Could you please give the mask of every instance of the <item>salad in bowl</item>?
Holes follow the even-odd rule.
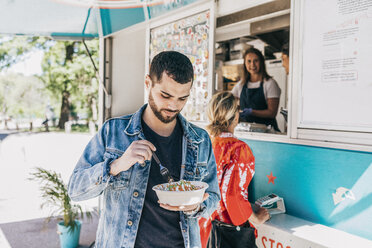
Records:
[[[205,191],[208,187],[208,183],[197,181],[189,181],[182,180],[170,183],[166,183],[157,185],[152,188],[156,193],[158,197],[160,203],[165,204],[172,206],[186,206],[196,204],[202,202]]]

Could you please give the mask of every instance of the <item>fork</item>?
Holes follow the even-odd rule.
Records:
[[[160,160],[159,159],[154,151],[152,151],[152,154],[154,159],[159,166],[160,168],[160,172],[163,177],[166,178],[168,183],[174,182],[174,180],[170,174],[169,170],[161,164]]]
[[[161,163],[155,152],[151,150],[152,154],[153,157],[156,162],[159,166],[160,168],[160,172],[162,176],[166,179],[168,183],[174,182],[174,180],[170,174],[169,170],[161,164]],[[144,138],[140,136],[140,139],[145,140]]]

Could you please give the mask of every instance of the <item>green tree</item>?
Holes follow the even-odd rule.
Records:
[[[72,105],[78,106],[78,109],[85,111],[88,117],[91,118],[94,111],[91,103],[96,101],[98,93],[98,86],[96,83],[92,83],[92,80],[95,76],[94,68],[86,51],[82,42],[72,41],[57,41],[45,52],[42,64],[43,73],[42,78],[47,88],[53,95],[61,100],[60,116],[58,126],[59,128],[64,129],[65,123],[69,120],[70,112]],[[98,40],[86,41],[86,43],[97,66],[98,64]]]
[[[38,49],[47,49],[50,43],[50,39],[43,37],[10,36],[0,36],[0,69],[4,74],[4,70],[19,62],[25,59],[29,53]],[[14,99],[20,100],[21,99],[9,97],[14,93],[14,87],[19,87],[13,82],[2,78],[2,84],[0,87],[0,111],[4,119],[5,123],[5,127],[7,128],[7,121],[6,117],[9,115],[14,115],[19,116],[22,111],[21,109],[15,110]],[[29,93],[22,95],[24,96],[20,98],[30,98],[30,94]],[[22,81],[20,76],[14,79]],[[22,84],[22,88],[26,86]],[[19,112],[14,114],[14,111]],[[18,105],[21,106],[22,102]]]
[[[71,107],[75,106],[76,110],[86,115],[88,119],[92,119],[97,108],[98,82],[91,79],[95,78],[95,72],[93,66],[82,42],[72,41],[54,41],[47,38],[39,37],[10,37],[0,36],[0,69],[8,68],[14,64],[24,59],[28,53],[36,49],[41,49],[45,51],[42,65],[43,73],[40,78],[44,83],[46,88],[52,96],[53,103],[55,98],[60,100],[60,111],[56,111],[60,115],[58,127],[64,130],[65,122],[69,120]],[[86,41],[86,43],[97,66],[98,66],[98,40]],[[8,104],[8,98],[1,99],[3,112],[7,112]],[[5,87],[4,91],[10,87]]]
[[[6,75],[0,76],[0,102],[1,110],[3,117],[10,117],[10,116],[16,120],[27,119],[30,121],[35,117],[39,118],[43,118],[44,116],[46,101],[47,97],[45,93],[44,86],[43,82],[37,78],[32,76],[24,76],[20,74],[8,74]],[[7,124],[5,121],[5,126],[7,129]]]
[[[37,37],[15,36],[0,36],[0,70],[8,68],[14,64],[20,62],[26,57],[28,53],[35,50],[40,49],[45,50],[49,45],[50,39],[43,37]]]

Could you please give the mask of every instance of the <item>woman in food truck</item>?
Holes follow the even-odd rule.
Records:
[[[281,91],[276,81],[267,73],[264,58],[262,54],[258,49],[252,48],[246,50],[243,56],[244,59],[243,74],[242,80],[231,90],[234,96],[240,99],[240,121],[247,122],[252,122],[270,125],[277,131],[280,131],[277,122],[275,118],[278,110]]]
[[[252,211],[252,207],[248,200],[248,186],[252,179],[255,171],[255,159],[249,146],[244,142],[239,140],[233,135],[234,129],[238,123],[239,115],[239,105],[237,100],[231,92],[224,91],[214,95],[208,107],[207,112],[209,123],[207,128],[212,139],[212,144],[217,166],[217,174],[221,195],[221,200],[216,211],[212,215],[209,219],[202,218],[199,222],[201,233],[202,248],[209,247],[216,247],[214,244],[218,243],[217,248],[221,247],[225,248],[232,247],[246,247],[244,248],[256,247],[255,242],[255,230],[253,226],[265,222],[269,217],[268,211],[261,207],[256,213]],[[234,232],[239,225],[240,232]]]

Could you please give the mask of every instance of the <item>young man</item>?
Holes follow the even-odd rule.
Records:
[[[200,247],[200,238],[197,217],[201,216],[208,217],[215,209],[220,199],[218,183],[216,175],[216,166],[210,139],[207,132],[186,121],[180,113],[188,98],[193,81],[193,66],[187,57],[177,52],[171,51],[161,53],[154,57],[150,67],[150,74],[146,76],[145,86],[149,93],[148,102],[135,113],[127,116],[111,119],[106,122],[95,137],[90,141],[71,176],[68,189],[71,199],[76,201],[90,199],[103,193],[103,209],[101,213],[96,240],[96,247],[103,248],[133,247],[140,248],[149,247],[153,248]],[[156,194],[151,188],[155,185],[167,182],[166,178],[161,175],[159,166],[152,157],[152,152],[157,155],[162,165],[166,167],[175,181],[182,179],[186,180],[203,181],[209,184],[202,203],[189,206],[181,206],[177,207],[159,204]]]

